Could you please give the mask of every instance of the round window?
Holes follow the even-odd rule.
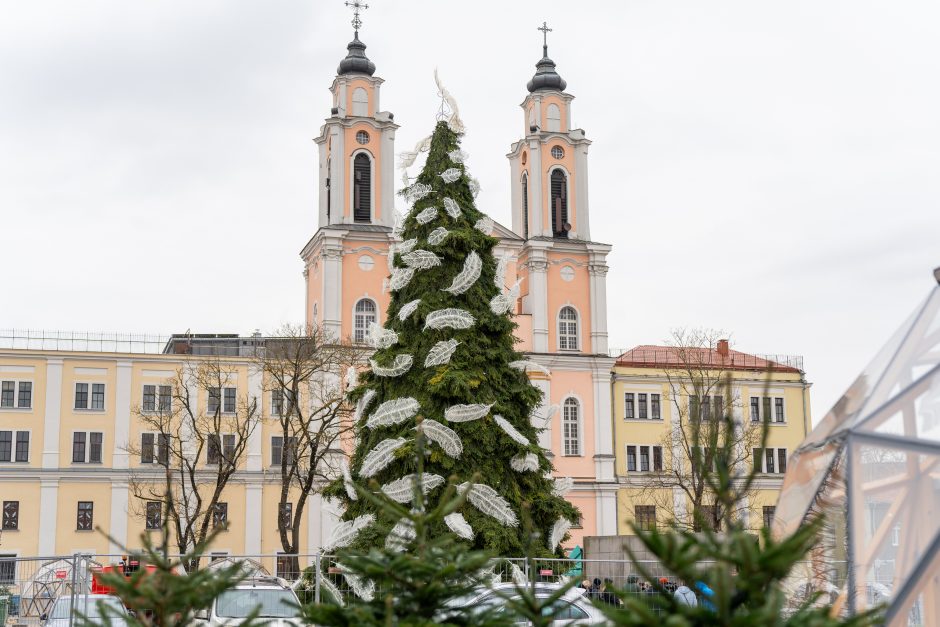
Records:
[[[369,134],[365,131],[358,131],[356,134],[356,141],[360,144],[364,145],[368,143],[370,139]]]
[[[558,145],[556,145],[551,148],[551,156],[556,159],[562,159],[565,153],[562,147]]]

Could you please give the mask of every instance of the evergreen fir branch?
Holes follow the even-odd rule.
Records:
[[[448,196],[443,199],[445,210],[453,219],[457,219],[463,214],[457,202]]]
[[[402,261],[409,267],[419,270],[424,270],[441,265],[441,259],[435,253],[428,251],[419,249],[408,253],[402,256]]]
[[[556,521],[553,526],[549,535],[548,542],[548,549],[553,550],[561,543],[571,526],[571,522],[564,517],[560,517]]]
[[[448,407],[445,411],[444,416],[447,421],[452,422],[467,422],[481,418],[487,414],[492,406],[492,404],[459,404]]]
[[[369,526],[375,522],[375,515],[371,514],[366,514],[351,520],[338,523],[332,531],[329,538],[323,546],[323,551],[327,552],[348,546],[353,542],[362,529]]]
[[[441,244],[445,239],[449,233],[449,232],[445,227],[441,226],[434,229],[428,236],[427,240],[430,245],[436,246]]]
[[[425,367],[431,367],[446,364],[449,362],[456,349],[459,344],[456,340],[449,340],[438,342],[430,349],[425,361]]]
[[[551,376],[551,371],[546,367],[532,360],[517,360],[509,363],[510,367],[524,372],[528,370],[534,370],[540,372],[546,376]]]
[[[493,518],[507,526],[515,528],[518,524],[518,519],[508,502],[491,487],[486,484],[465,482],[459,486],[460,493],[467,493],[467,498],[480,512]]]
[[[479,278],[482,271],[482,261],[478,254],[472,251],[467,255],[462,270],[454,278],[451,285],[444,290],[450,293],[456,295],[462,294],[472,287]]]
[[[553,492],[555,496],[563,497],[570,491],[574,484],[574,480],[570,477],[563,477],[554,479]]]
[[[432,419],[424,419],[417,428],[422,430],[427,439],[438,444],[447,455],[455,459],[460,457],[463,450],[463,446],[460,438],[456,432],[439,422]]]
[[[386,484],[381,489],[384,494],[389,498],[399,503],[406,503],[411,501],[415,494],[414,490],[415,474],[410,474]],[[423,474],[421,477],[421,490],[425,495],[445,483],[444,478],[439,475],[433,474]]]
[[[392,367],[380,367],[375,360],[370,359],[370,364],[373,372],[376,376],[385,377],[397,377],[403,374],[409,370],[413,363],[413,359],[412,355],[400,354],[395,357]]]
[[[473,540],[475,535],[473,530],[462,514],[455,512],[444,517],[445,524],[447,525],[450,530],[460,537],[467,540]]]
[[[461,169],[457,168],[450,168],[442,172],[438,175],[447,183],[452,183],[459,179],[462,173]]]
[[[493,229],[494,225],[493,219],[488,216],[484,216],[486,217],[480,219],[474,224],[474,228],[480,231],[486,235],[490,235]]]
[[[510,461],[511,468],[518,472],[536,472],[539,468],[538,457],[533,453],[528,453],[515,456]]]
[[[420,403],[414,398],[410,397],[406,397],[387,401],[381,404],[366,422],[366,426],[371,429],[399,424],[407,420],[416,415],[420,408]]]
[[[425,329],[431,329],[452,328],[460,330],[469,328],[473,325],[475,320],[472,314],[465,310],[454,308],[448,308],[434,311],[428,314],[425,320]]]
[[[380,472],[384,469],[394,460],[396,451],[407,443],[406,438],[389,438],[380,442],[367,454],[360,467],[358,474],[360,477],[369,478]]]
[[[396,268],[392,273],[389,285],[389,289],[393,291],[398,291],[408,285],[413,277],[415,272],[415,268]]]
[[[420,224],[426,224],[432,221],[437,217],[439,212],[438,208],[434,207],[427,207],[415,216],[415,220]]]
[[[354,424],[358,424],[372,400],[376,397],[376,390],[369,389],[363,394],[357,402],[353,420]]]
[[[398,313],[398,317],[400,321],[404,322],[417,308],[420,303],[420,299],[416,299],[409,302],[402,306]]]
[[[506,419],[499,415],[495,415],[494,420],[499,427],[512,439],[526,448],[530,443],[528,439],[523,435],[510,423]]]
[[[394,330],[385,328],[373,322],[369,324],[368,333],[368,341],[371,346],[376,349],[385,349],[390,347],[398,342],[398,335]]]

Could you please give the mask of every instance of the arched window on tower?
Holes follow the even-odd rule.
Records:
[[[331,214],[331,180],[330,175],[332,171],[331,164],[331,158],[327,158],[327,176],[325,181],[326,193],[326,203],[327,223],[329,223]]]
[[[547,123],[547,132],[561,132],[561,121],[560,108],[555,104],[549,104],[546,111]]]
[[[551,173],[550,184],[550,199],[551,205],[553,238],[567,238],[570,227],[568,224],[567,181],[567,177],[562,169],[556,169]]]
[[[580,408],[578,400],[570,397],[564,400],[562,418],[563,454],[566,456],[581,456],[580,436],[581,434],[580,415]]]
[[[528,178],[527,173],[524,173],[522,179],[522,197],[523,219],[523,233],[524,239],[528,239],[529,228],[528,221],[529,223],[528,192]]]
[[[358,301],[355,306],[354,315],[353,338],[355,342],[360,343],[365,342],[368,335],[369,327],[371,323],[377,323],[377,307],[374,301],[367,298],[363,298]]]
[[[358,88],[354,89],[352,97],[352,115],[357,116],[366,117],[368,114],[368,95],[365,89],[359,86]]]
[[[558,318],[558,346],[559,350],[578,350],[579,346],[578,327],[578,315],[575,309],[569,305],[561,308]]]
[[[353,190],[353,217],[355,222],[370,222],[371,218],[371,204],[372,166],[371,161],[368,155],[364,153],[359,153],[354,157]]]

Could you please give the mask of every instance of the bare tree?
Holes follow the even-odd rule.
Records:
[[[715,496],[713,474],[722,470],[743,478],[751,473],[754,464],[753,449],[762,448],[766,430],[763,424],[743,417],[742,402],[732,378],[732,362],[725,345],[719,346],[725,335],[717,330],[675,330],[669,343],[664,371],[669,388],[668,395],[673,410],[670,423],[661,439],[663,458],[661,471],[653,472],[640,490],[643,500],[652,501],[660,511],[673,511],[673,525],[699,532],[705,524],[714,529],[720,528],[722,520],[743,516],[748,508],[748,494],[742,493],[733,501],[723,502]],[[753,481],[739,481],[750,493],[756,492]]]
[[[365,354],[365,347],[351,343],[332,340],[316,327],[285,326],[273,337],[265,340],[264,349],[257,354],[255,367],[263,373],[265,396],[271,399],[271,422],[280,444],[279,453],[272,461],[280,470],[280,491],[277,521],[282,550],[291,557],[299,552],[301,532],[301,519],[311,496],[317,494],[336,474],[340,461],[345,458],[341,440],[352,435],[352,413],[345,399],[346,386],[350,383],[351,369],[361,362]],[[299,572],[298,558],[292,557],[290,572]]]
[[[239,395],[235,366],[217,358],[188,359],[178,368],[172,380],[145,391],[143,403],[135,409],[142,428],[141,442],[130,444],[127,449],[131,455],[139,456],[142,465],[131,477],[131,492],[139,500],[137,509],[148,519],[148,528],[156,514],[165,519],[174,544],[180,555],[189,553],[194,547],[203,543],[215,527],[227,524],[227,505],[223,498],[225,489],[234,480],[243,463],[250,437],[260,422],[259,402],[245,391]],[[186,568],[198,568],[197,559]]]

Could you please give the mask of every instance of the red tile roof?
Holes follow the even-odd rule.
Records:
[[[802,373],[802,358],[797,356],[781,355],[755,355],[729,349],[727,355],[720,354],[717,349],[691,347],[681,348],[667,346],[641,345],[622,353],[615,364],[619,366],[654,368],[685,367],[708,367],[727,370],[742,370]]]

